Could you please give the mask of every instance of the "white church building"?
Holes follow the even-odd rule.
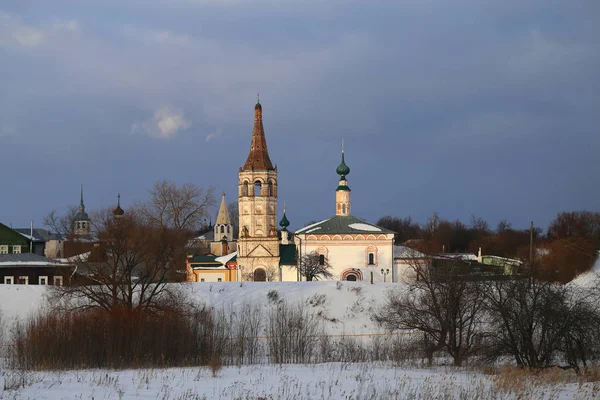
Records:
[[[329,272],[333,274],[333,279],[337,280],[382,282],[395,280],[396,274],[394,270],[394,232],[370,223],[351,215],[350,189],[346,177],[350,173],[350,169],[345,163],[343,146],[342,149],[342,161],[335,171],[340,177],[335,197],[336,201],[335,208],[336,214],[329,218],[302,228],[296,231],[294,236],[298,257],[298,262],[302,262],[302,257],[313,252],[319,254],[321,263],[330,265]],[[282,280],[297,280],[296,270],[287,269],[282,271]]]

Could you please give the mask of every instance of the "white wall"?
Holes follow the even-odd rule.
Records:
[[[296,267],[290,266],[281,266],[281,280],[284,281],[293,282],[298,281],[298,272]]]
[[[221,278],[222,282],[226,282],[226,273],[225,271],[222,273],[214,273],[216,272],[204,273],[202,272],[198,273],[198,282],[201,282],[201,279],[204,279],[205,282],[218,282],[218,278]]]
[[[372,271],[374,282],[384,282],[384,277],[381,272],[382,269],[390,271],[385,277],[386,282],[392,282],[393,260],[393,239],[389,239],[361,240],[298,240],[297,243],[300,256],[306,255],[314,251],[320,254],[324,254],[328,262],[332,268],[330,272],[334,275],[333,280],[338,280],[342,279],[342,274],[345,270],[353,268],[361,270],[363,277],[363,281],[370,281]],[[375,265],[368,265],[367,249],[372,249],[375,254]]]

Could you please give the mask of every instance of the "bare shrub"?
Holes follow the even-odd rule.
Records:
[[[276,303],[280,300],[278,291],[273,289],[274,290],[270,290],[267,294],[267,297],[270,303]]]
[[[211,371],[213,377],[217,377],[219,375],[218,374],[222,368],[222,364],[220,360],[216,359],[209,361],[208,365]]]
[[[326,300],[326,294],[315,294],[313,295],[307,299],[307,303],[312,306],[315,307],[321,306],[325,304]]]
[[[26,370],[97,368],[125,368],[182,366],[204,364],[220,355],[223,346],[213,338],[215,330],[213,314],[202,307],[193,309],[183,305],[171,305],[164,303],[160,310],[154,313],[132,312],[124,307],[121,311],[115,310],[109,315],[101,309],[87,309],[70,312],[62,310],[54,310],[50,312],[40,312],[24,322],[16,324],[12,332],[13,347],[10,356],[11,363],[14,367]]]
[[[305,363],[311,360],[314,349],[318,347],[317,335],[319,332],[319,321],[314,314],[308,311],[304,303],[301,302],[291,305],[285,300],[271,310],[268,320],[268,343],[271,360],[276,363]]]

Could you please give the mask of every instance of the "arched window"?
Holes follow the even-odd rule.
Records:
[[[374,255],[373,253],[369,253],[368,256],[368,264],[370,265],[374,265]]]
[[[226,227],[222,226],[220,228],[220,233],[225,233],[225,228]]]
[[[242,186],[242,196],[248,196],[249,186],[247,181],[245,181]]]
[[[352,274],[348,274],[346,277],[346,280],[349,281],[357,281],[357,279],[356,275]]]
[[[260,181],[256,181],[254,184],[254,196],[260,196],[261,194],[261,183]]]
[[[342,206],[342,210],[343,214],[346,214],[346,204],[343,204]]]
[[[81,222],[77,222],[77,228],[80,229],[81,227]]]
[[[325,265],[325,255],[321,254],[320,256],[319,254],[319,265],[321,265],[321,266]]]

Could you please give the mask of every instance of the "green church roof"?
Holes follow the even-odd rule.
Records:
[[[319,234],[351,234],[356,233],[379,234],[394,234],[395,232],[378,226],[350,215],[351,216],[336,216],[305,227],[297,231],[296,234],[308,234],[312,233]]]

